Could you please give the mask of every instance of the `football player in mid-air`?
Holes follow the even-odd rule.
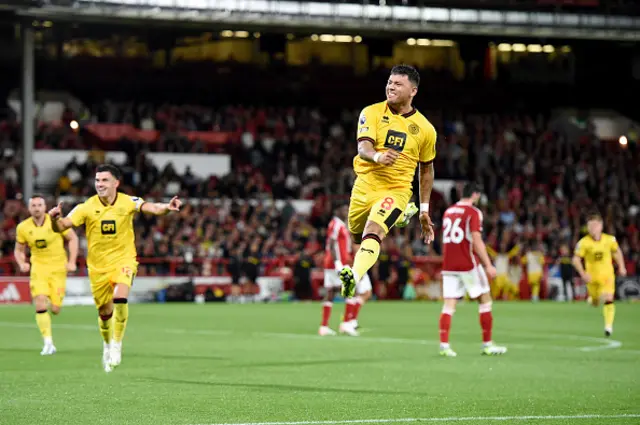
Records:
[[[342,294],[346,297],[354,296],[359,282],[378,260],[381,242],[393,226],[406,226],[411,218],[419,211],[415,204],[409,202],[412,195],[412,184],[417,166],[419,165],[420,201],[420,219],[425,243],[432,243],[434,236],[433,224],[429,216],[429,202],[434,180],[433,160],[436,154],[436,131],[433,125],[411,105],[421,79],[416,69],[407,65],[399,65],[392,68],[386,87],[386,101],[365,107],[359,118],[357,134],[358,154],[354,159],[354,170],[357,176],[351,193],[348,217],[348,227],[355,243],[360,245],[354,259],[353,267],[345,265],[339,273],[342,284]]]

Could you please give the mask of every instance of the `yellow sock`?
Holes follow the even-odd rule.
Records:
[[[112,323],[112,314],[107,316],[99,316],[98,322],[101,335],[105,343],[110,343],[112,339],[113,330]]]
[[[369,234],[371,235],[365,235],[362,241],[360,248],[356,254],[354,260],[353,269],[352,269],[357,278],[362,278],[367,272],[376,262],[378,258],[380,250],[380,239],[375,235]]]
[[[613,326],[615,315],[615,306],[613,302],[605,302],[604,306],[603,307],[603,314],[604,318],[605,328],[612,328]]]
[[[51,316],[47,310],[41,311],[36,311],[36,321],[39,329],[43,338],[52,338]]]
[[[535,283],[531,284],[531,293],[532,297],[539,297],[540,289],[540,284],[538,283]]]
[[[114,308],[115,312],[114,317],[115,326],[114,335],[114,340],[117,342],[122,342],[124,335],[126,327],[128,316],[128,308],[127,299],[114,299]]]

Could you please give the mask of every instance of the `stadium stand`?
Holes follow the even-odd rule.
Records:
[[[61,122],[40,124],[36,143],[40,149],[93,149],[86,164],[74,159],[60,166],[56,194],[85,197],[92,193],[92,170],[109,149],[127,152],[126,162],[119,164],[125,172],[124,190],[156,199],[177,194],[188,199],[229,200],[223,203],[194,203],[176,218],[140,219],[136,241],[142,261],[141,275],[230,273],[236,279],[250,273],[257,260],[263,274],[278,264],[292,264],[301,247],[320,264],[324,232],[331,215],[331,201],[349,194],[353,177],[350,165],[355,150],[350,149],[358,109],[329,110],[318,107],[204,106],[102,101],[79,117],[66,110]],[[551,261],[562,243],[572,246],[583,233],[583,215],[592,208],[599,208],[605,216],[605,230],[618,235],[633,274],[640,250],[638,182],[640,178],[639,153],[635,142],[627,146],[603,142],[590,133],[575,144],[551,128],[549,113],[480,113],[428,110],[423,112],[432,120],[440,136],[436,166],[438,177],[453,180],[474,179],[483,183],[488,197],[485,208],[486,232],[490,244],[497,248],[499,239],[509,238],[509,246],[527,246],[541,242]],[[161,170],[145,157],[151,151],[186,152],[205,152],[204,144],[179,136],[181,131],[221,131],[230,133],[229,142],[216,149],[232,156],[231,173],[222,177],[199,178],[188,170],[181,175],[169,164]],[[0,180],[0,194],[3,201],[2,251],[5,256],[5,272],[9,272],[14,227],[26,214],[19,197],[19,126],[9,118],[2,123],[3,174]],[[421,243],[417,223],[404,230],[396,229],[386,245],[396,271],[402,259],[440,255],[438,240],[431,248]],[[123,136],[116,144],[102,145],[90,128],[92,123],[129,124],[138,129],[158,131],[161,136],[154,144]],[[314,199],[314,206],[309,215],[296,213],[289,202],[282,210],[257,204],[250,206],[236,199]],[[455,187],[448,193],[439,193],[432,198],[433,219],[437,225],[446,206],[458,197]],[[81,128],[74,130],[68,124],[78,118]],[[229,270],[228,264],[237,262],[241,268]]]

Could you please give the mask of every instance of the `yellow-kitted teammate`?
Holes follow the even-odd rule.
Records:
[[[61,204],[48,211],[52,221],[52,229],[56,232],[63,232],[71,227],[84,225],[88,244],[88,252],[87,263],[92,294],[99,314],[98,322],[100,333],[104,341],[102,361],[104,370],[108,372],[121,363],[122,343],[129,314],[128,297],[138,267],[133,220],[137,213],[164,215],[174,211],[178,211],[182,203],[176,196],[168,203],[158,203],[146,202],[140,198],[127,195],[118,191],[122,174],[118,168],[110,164],[97,166],[95,177],[95,186],[97,194],[77,206],[65,217],[61,217]]]
[[[51,218],[46,213],[46,206],[44,198],[35,194],[29,201],[28,208],[31,216],[18,225],[16,231],[16,240],[14,255],[20,270],[24,273],[30,272],[30,283],[31,295],[35,305],[36,315],[36,321],[44,341],[44,346],[40,355],[50,355],[55,354],[56,348],[53,342],[50,311],[56,316],[60,311],[65,294],[67,271],[76,271],[76,262],[78,250],[78,238],[74,231],[70,229],[62,233],[53,232]],[[64,244],[67,240],[70,253],[68,259]],[[28,245],[31,254],[30,259],[26,259],[26,249]]]
[[[603,224],[602,217],[597,213],[589,215],[587,222],[588,234],[579,241],[575,248],[573,259],[573,265],[587,286],[589,301],[593,306],[598,306],[601,299],[604,303],[603,309],[605,337],[612,335],[615,313],[614,299],[615,287],[615,274],[612,262],[613,257],[618,267],[618,275],[626,276],[626,269],[622,253],[614,236],[603,232]],[[582,264],[583,259],[586,267]]]
[[[510,265],[511,259],[518,255],[520,248],[516,243],[510,250],[508,247],[508,239],[504,238],[500,243],[499,251],[495,251],[492,247],[487,246],[487,251],[494,261],[496,269],[496,277],[492,286],[492,295],[493,299],[499,299],[501,296],[511,300],[517,298],[519,291],[518,282],[513,282],[510,278]]]
[[[544,249],[540,243],[537,248],[532,245],[531,249],[528,249],[526,253],[521,259],[522,264],[526,266],[528,283],[531,288],[531,299],[535,302],[539,300],[540,289],[543,273],[543,267],[545,262]]]

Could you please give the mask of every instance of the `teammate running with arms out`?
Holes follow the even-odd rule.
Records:
[[[450,348],[449,339],[452,317],[455,312],[458,299],[462,298],[466,293],[470,298],[479,300],[479,318],[482,331],[483,348],[482,355],[498,355],[506,353],[506,347],[498,346],[492,342],[492,327],[493,323],[492,308],[492,301],[487,275],[493,278],[496,274],[496,269],[492,264],[482,237],[482,226],[483,216],[480,210],[474,206],[481,197],[481,190],[473,183],[467,183],[463,189],[461,200],[446,210],[443,219],[443,267],[442,271],[444,303],[439,321],[440,335],[440,352],[441,356],[454,357],[458,355]]]
[[[324,285],[326,293],[325,300],[323,304],[322,322],[318,332],[320,336],[327,336],[337,334],[328,326],[332,310],[335,290],[341,287],[341,282],[338,274],[343,267],[351,261],[352,251],[352,241],[345,221],[347,217],[348,205],[343,205],[336,208],[334,218],[330,221],[327,231],[327,239],[325,247],[324,268]],[[346,300],[344,318],[339,328],[340,333],[344,333],[351,336],[358,336],[357,328],[357,317],[361,306],[371,294],[371,282],[367,274],[357,285],[358,296]]]
[[[411,105],[418,90],[420,76],[416,69],[407,65],[398,65],[392,69],[386,87],[386,101],[365,107],[359,118],[357,134],[358,153],[353,162],[357,177],[352,190],[349,207],[348,226],[356,243],[361,245],[355,256],[353,267],[345,266],[340,273],[343,296],[350,297],[354,295],[357,283],[377,261],[382,240],[393,226],[404,227],[418,210],[414,204],[409,202],[412,195],[412,183],[416,168],[419,164],[420,202],[420,220],[425,243],[431,243],[434,238],[433,224],[429,216],[429,202],[434,179],[433,161],[436,154],[436,131],[432,124]]]
[[[128,318],[128,296],[138,267],[133,223],[134,215],[139,212],[156,215],[165,215],[172,211],[178,211],[182,203],[176,196],[168,203],[148,203],[139,198],[118,192],[121,176],[120,170],[112,165],[101,165],[96,169],[95,186],[97,194],[74,208],[65,218],[61,218],[61,203],[49,212],[52,219],[54,232],[63,232],[69,228],[85,225],[88,244],[88,255],[87,262],[92,294],[99,313],[99,329],[104,341],[102,362],[104,370],[108,372],[121,363],[122,342]]]
[[[598,306],[602,299],[603,303],[604,329],[605,336],[609,337],[612,333],[615,314],[614,298],[615,288],[615,273],[612,262],[612,256],[618,267],[618,274],[625,277],[627,273],[622,252],[614,236],[604,233],[602,217],[597,213],[588,215],[587,224],[588,234],[579,241],[575,248],[573,259],[573,266],[587,286],[589,301],[594,307]],[[587,268],[583,267],[582,261],[583,260]]]
[[[44,198],[35,194],[29,201],[28,207],[31,217],[21,222],[16,228],[16,240],[14,255],[21,272],[30,274],[30,284],[31,294],[35,304],[36,316],[36,321],[44,341],[44,346],[40,355],[51,355],[56,353],[56,348],[53,342],[52,333],[51,317],[48,310],[55,315],[59,314],[65,294],[67,272],[76,272],[76,263],[78,251],[78,238],[74,231],[70,229],[61,234],[53,231],[51,218],[46,213],[46,206]],[[26,257],[26,249],[28,245],[31,254],[29,262]],[[64,244],[66,240],[68,244],[69,254],[68,261]]]

